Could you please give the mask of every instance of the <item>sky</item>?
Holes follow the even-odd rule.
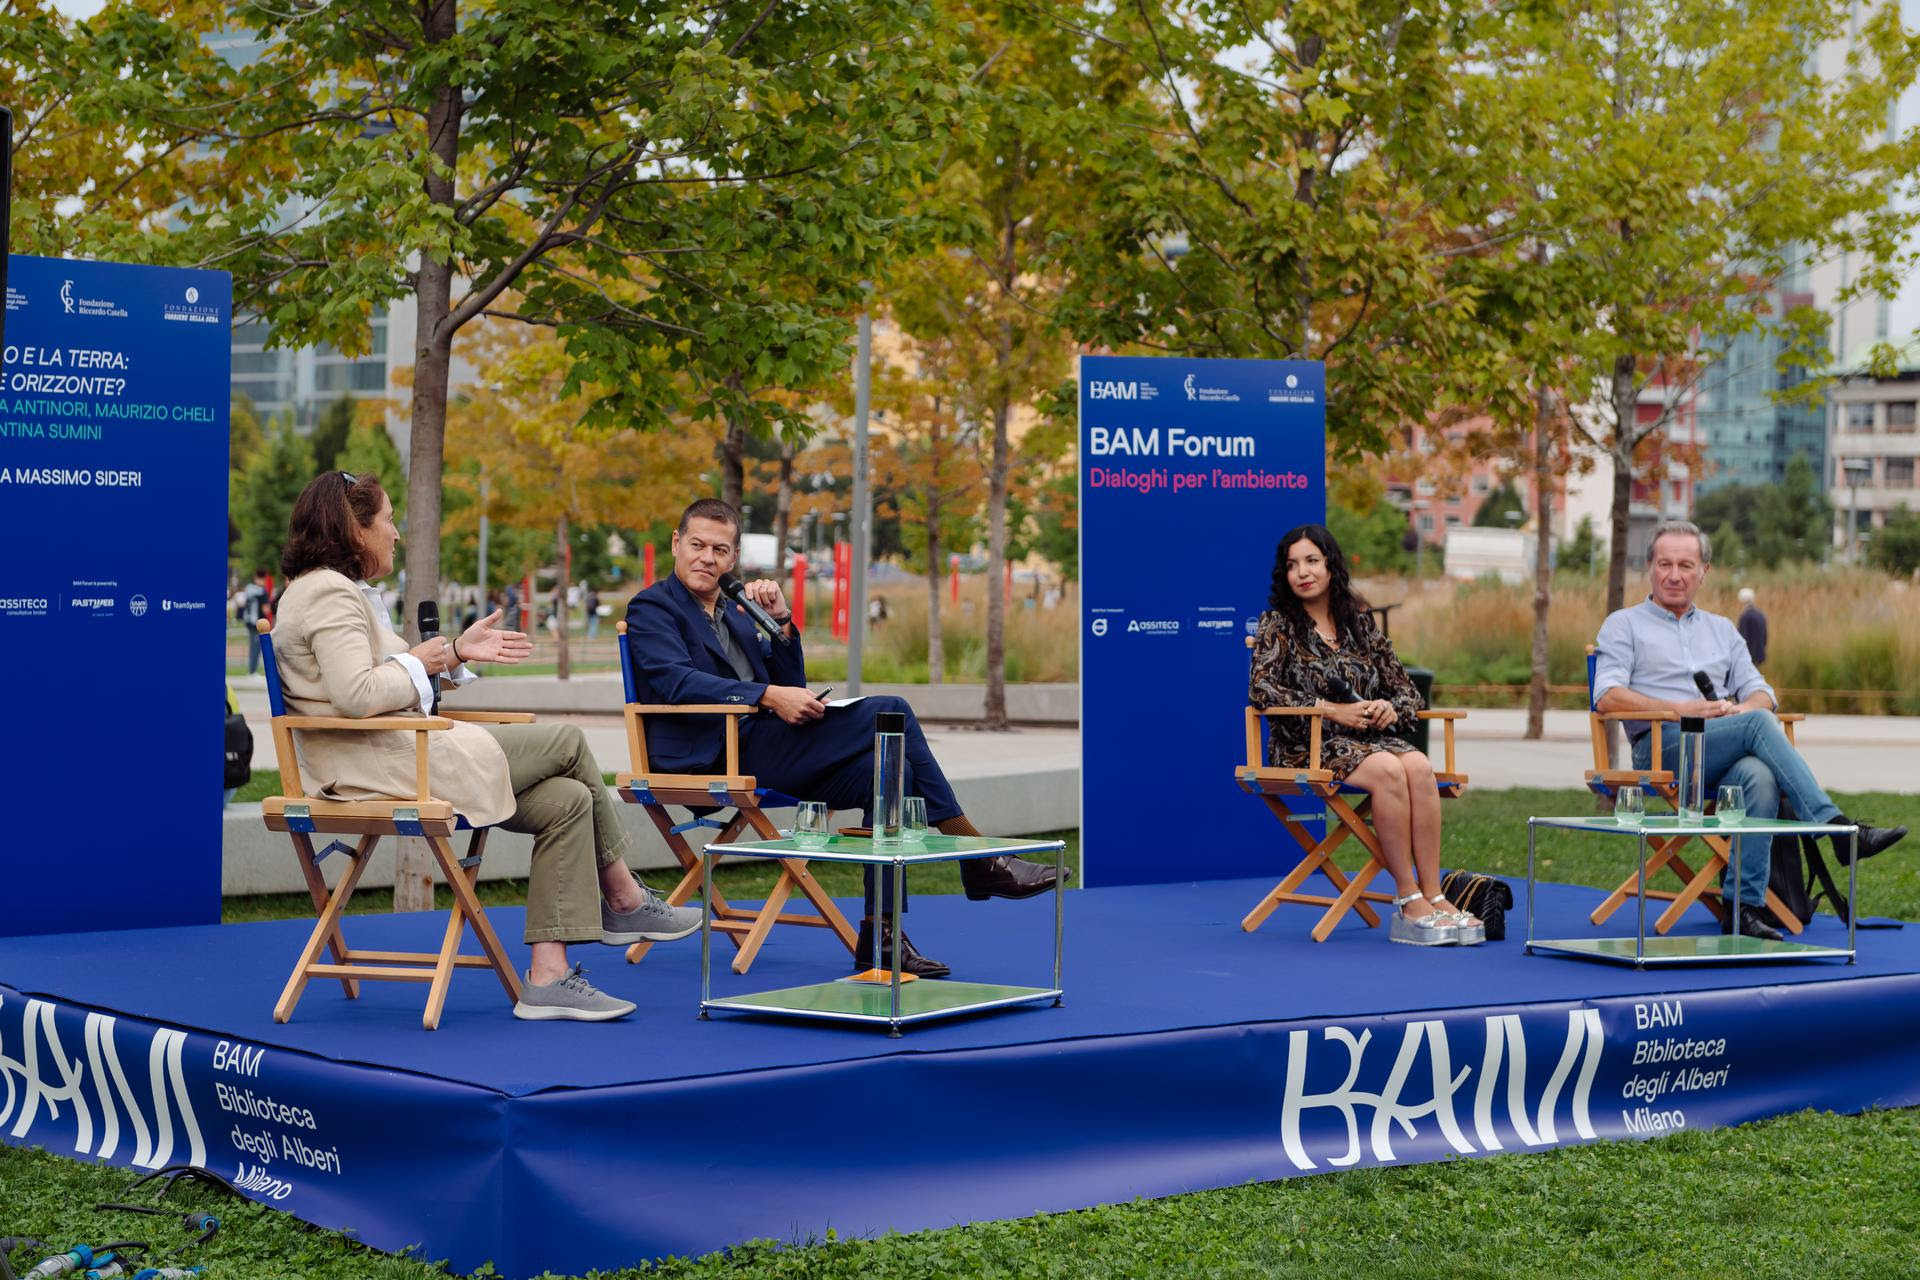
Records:
[[[1901,292],[1893,301],[1890,311],[1890,339],[1897,345],[1920,329],[1920,272],[1908,278]],[[1902,129],[1920,124],[1920,84],[1909,89],[1900,102],[1897,114],[1897,126]],[[57,0],[57,8],[74,17],[87,17],[99,11],[103,0]],[[1920,27],[1920,0],[1900,0],[1903,19],[1909,28]]]

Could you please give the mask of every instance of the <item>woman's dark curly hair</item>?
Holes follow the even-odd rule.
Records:
[[[1305,524],[1289,531],[1279,540],[1271,577],[1269,607],[1279,613],[1292,634],[1303,637],[1312,624],[1288,580],[1287,559],[1290,548],[1302,540],[1309,541],[1323,553],[1329,572],[1328,598],[1331,616],[1341,637],[1350,637],[1357,634],[1368,607],[1366,600],[1352,591],[1348,567],[1341,549],[1331,533],[1321,524]]]
[[[369,528],[379,513],[385,493],[377,475],[327,471],[310,482],[297,497],[290,516],[289,535],[281,556],[282,579],[287,585],[302,574],[318,568],[332,569],[358,581],[369,571],[359,544],[358,531]]]

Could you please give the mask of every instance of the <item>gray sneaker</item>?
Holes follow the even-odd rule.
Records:
[[[565,976],[551,983],[539,985],[532,983],[530,970],[526,976],[521,997],[513,1009],[514,1017],[530,1020],[558,1020],[603,1021],[622,1017],[634,1011],[635,1005],[597,990],[584,979],[584,968],[576,964]]]
[[[702,913],[698,906],[674,907],[645,885],[637,885],[644,899],[639,906],[626,913],[615,912],[605,900],[601,902],[602,942],[609,945],[627,945],[643,941],[672,941],[689,936],[700,928]]]

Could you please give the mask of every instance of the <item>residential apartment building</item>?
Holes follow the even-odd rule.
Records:
[[[1827,473],[1828,494],[1836,513],[1836,547],[1846,556],[1898,507],[1920,512],[1920,487],[1916,487],[1916,463],[1920,458],[1920,431],[1916,428],[1920,406],[1920,362],[1891,378],[1879,379],[1863,376],[1838,381],[1830,391],[1831,463]]]

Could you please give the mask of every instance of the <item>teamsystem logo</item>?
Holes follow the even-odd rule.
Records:
[[[163,612],[172,611],[186,611],[203,610],[207,607],[205,601],[188,601],[163,598],[162,604]]]

